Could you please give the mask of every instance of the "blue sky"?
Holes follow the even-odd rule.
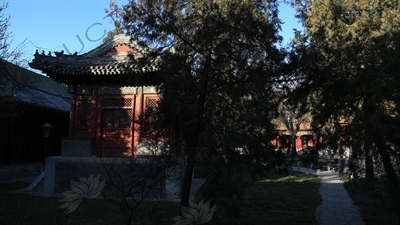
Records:
[[[13,47],[27,38],[25,51],[27,60],[31,60],[36,49],[47,51],[63,51],[72,53],[76,52],[83,53],[89,51],[100,44],[102,39],[108,31],[113,29],[113,25],[108,17],[105,17],[105,9],[108,8],[109,0],[8,0],[9,6],[5,12],[5,15],[11,15],[11,25],[9,29],[14,35]],[[293,28],[301,28],[294,16],[294,10],[282,3],[280,7],[280,16],[284,23],[282,26],[282,35],[287,43],[293,36]],[[128,0],[117,0],[117,5],[124,5]]]

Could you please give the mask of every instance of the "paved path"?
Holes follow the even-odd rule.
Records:
[[[322,202],[319,206],[316,211],[316,218],[320,225],[365,225],[357,207],[353,203],[350,197],[344,187],[342,182],[339,178],[337,172],[325,171],[320,171],[319,174],[321,177],[321,182],[320,193],[322,198]],[[298,167],[293,170],[298,170],[305,173],[310,173],[317,174],[314,170],[307,169],[307,168]]]
[[[345,189],[342,181],[338,178],[338,173],[335,172],[325,171],[320,172],[321,180],[320,194],[321,194],[323,201],[321,205],[317,209],[316,216],[321,225],[363,225],[365,224],[362,219],[359,212],[358,208],[354,206],[352,201],[348,193]]]

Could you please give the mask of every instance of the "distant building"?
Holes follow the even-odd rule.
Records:
[[[322,142],[322,137],[320,136],[313,135],[313,129],[309,123],[304,122],[300,124],[299,129],[296,133],[294,138],[295,146],[297,151],[302,150],[306,148],[313,148],[317,147],[317,143]],[[276,127],[275,134],[270,143],[277,149],[284,149],[291,148],[290,145],[291,139],[291,135],[288,129],[283,122],[280,123],[276,122]]]
[[[6,61],[0,61],[0,162],[9,164],[16,161],[43,160],[44,155],[61,155],[61,137],[68,133],[68,126],[70,103],[71,98],[65,85],[59,84],[50,78],[25,69]],[[50,123],[53,127],[48,140],[47,151],[45,154],[45,146],[42,127],[43,123]]]

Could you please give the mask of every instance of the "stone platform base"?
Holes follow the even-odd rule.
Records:
[[[100,180],[106,180],[107,184],[102,192],[109,196],[118,196],[118,188],[128,185],[136,191],[138,196],[149,190],[148,198],[152,199],[174,201],[179,201],[180,195],[179,169],[176,167],[161,167],[158,165],[150,163],[149,159],[137,157],[133,158],[109,158],[87,157],[70,157],[55,156],[46,158],[44,182],[44,191],[48,193],[61,193],[71,189],[71,180],[80,182],[80,178],[89,178],[92,174],[94,178],[100,174]],[[143,180],[144,176],[147,179]]]

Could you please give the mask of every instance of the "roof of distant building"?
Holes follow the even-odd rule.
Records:
[[[298,135],[299,136],[312,134],[313,129],[312,128],[310,123],[308,122],[301,122],[299,125],[299,129],[296,135]],[[276,121],[275,124],[276,128],[276,132],[280,133],[282,135],[289,135],[290,133],[288,130],[288,129],[284,122]]]
[[[6,61],[2,61],[0,73],[2,74],[2,90],[0,90],[0,97],[4,97],[14,101],[29,105],[33,105],[42,108],[63,112],[69,112],[70,108],[70,103],[71,97],[66,86],[59,83],[46,76],[41,75]]]

